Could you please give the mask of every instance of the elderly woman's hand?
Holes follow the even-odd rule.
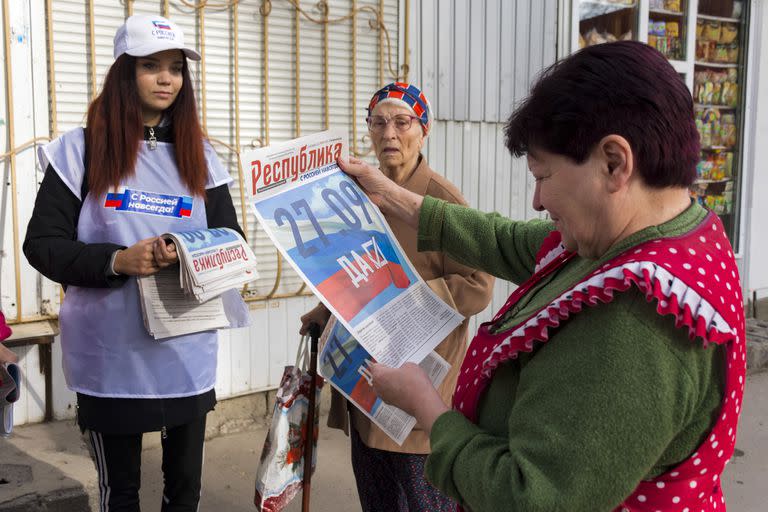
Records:
[[[373,387],[377,394],[385,402],[398,408],[415,417],[422,429],[429,433],[435,420],[442,414],[450,409],[446,405],[422,368],[413,363],[407,363],[399,368],[393,368],[380,364],[374,363],[369,366],[373,380]]]
[[[324,329],[331,315],[330,311],[323,303],[319,303],[316,307],[311,310],[300,317],[301,325],[299,333],[301,336],[309,333],[311,324],[316,324],[322,331]]]
[[[414,228],[418,228],[418,217],[423,197],[408,190],[398,185],[387,177],[378,169],[356,158],[351,158],[347,161],[342,159],[338,161],[340,168],[346,173],[356,179],[373,203],[379,206],[382,210],[399,218]]]
[[[356,179],[358,183],[364,190],[369,197],[377,206],[382,207],[386,206],[388,196],[394,191],[400,187],[384,175],[381,170],[357,158],[351,157],[348,161],[341,159],[337,162],[342,170]]]

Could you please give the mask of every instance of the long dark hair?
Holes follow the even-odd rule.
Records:
[[[86,129],[87,175],[89,192],[98,195],[104,193],[112,187],[118,187],[124,178],[134,174],[139,146],[143,138],[143,124],[141,104],[136,85],[136,58],[123,53],[113,64],[107,73],[101,93],[91,103],[88,109]],[[199,122],[193,89],[186,58],[182,68],[183,85],[176,99],[166,112],[173,129],[174,148],[177,166],[182,180],[194,195],[204,197],[207,169],[203,146],[204,134]]]

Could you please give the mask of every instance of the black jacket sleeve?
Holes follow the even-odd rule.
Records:
[[[75,240],[77,225],[82,203],[69,189],[55,171],[49,165],[39,189],[23,246],[23,251],[30,264],[42,274],[50,279],[63,285],[103,288],[121,286],[129,277],[124,275],[112,276],[108,275],[111,256],[116,250],[126,248],[120,245],[109,243],[96,243],[88,244]]]
[[[237,216],[227,184],[206,190],[206,208],[207,226],[210,228],[217,228],[221,227],[230,228],[238,232],[244,239],[246,238],[239,224]]]

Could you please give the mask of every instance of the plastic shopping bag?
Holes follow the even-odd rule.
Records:
[[[7,437],[11,433],[13,426],[13,403],[19,400],[20,395],[21,375],[20,369],[15,363],[3,363],[4,357],[0,361],[0,436]],[[3,314],[0,310],[0,349],[2,349],[2,341],[9,337],[13,333],[7,325]]]
[[[0,364],[0,437],[6,437],[10,435],[13,429],[13,403],[17,401],[20,396],[21,374],[20,368],[15,363],[9,363],[5,364]]]
[[[311,379],[307,368],[309,360],[308,338],[304,337],[300,344],[295,366],[285,366],[281,382],[276,396],[271,425],[265,441],[256,475],[254,503],[258,510],[268,512],[281,512],[301,489],[304,470],[304,451],[307,438],[307,425]],[[316,448],[319,429],[319,415],[318,408],[323,381],[322,377],[316,376],[315,410],[312,440]],[[313,450],[312,465],[313,473],[316,465],[316,450]]]

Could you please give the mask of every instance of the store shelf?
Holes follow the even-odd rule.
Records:
[[[580,21],[628,9],[633,9],[637,6],[637,2],[630,4],[626,4],[594,0],[582,0],[579,4],[579,15]]]
[[[729,177],[722,179],[718,180],[706,179],[699,179],[695,180],[694,184],[701,184],[705,185],[716,184],[721,184],[731,182],[733,181],[733,177]]]
[[[694,103],[694,107],[698,109],[708,109],[731,110],[736,110],[740,107],[734,106],[718,105],[714,104],[710,104]]]
[[[702,146],[701,149],[703,151],[719,152],[720,151],[728,151],[735,152],[735,149],[733,147],[723,146]]]
[[[696,66],[716,68],[738,68],[740,64],[734,63],[719,63],[700,61],[695,61]]]
[[[651,14],[662,15],[667,16],[682,17],[685,15],[683,12],[672,11],[664,9],[649,9],[649,13]]]
[[[701,14],[698,14],[697,19],[726,22],[737,23],[741,23],[741,19],[737,18],[723,17],[714,16]]]

